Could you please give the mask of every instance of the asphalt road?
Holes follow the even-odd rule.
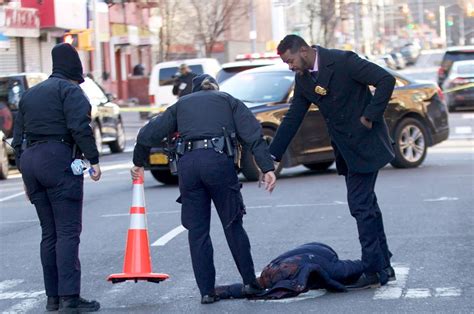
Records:
[[[177,187],[160,185],[147,173],[145,180],[145,191],[148,214],[147,219],[150,243],[158,241],[161,245],[151,247],[154,272],[168,273],[172,278],[162,283],[124,283],[113,285],[105,280],[108,275],[122,270],[125,240],[129,223],[128,213],[132,195],[129,171],[133,138],[142,123],[134,112],[125,114],[129,150],[119,155],[105,154],[101,160],[104,175],[98,184],[86,177],[85,190],[83,232],[81,240],[82,296],[99,300],[105,313],[296,313],[311,312],[334,313],[474,313],[474,291],[472,274],[474,270],[474,225],[473,221],[474,185],[474,113],[451,113],[451,136],[448,141],[429,149],[427,157],[421,168],[402,170],[388,166],[380,171],[376,189],[385,224],[386,232],[398,280],[380,289],[346,293],[332,293],[324,291],[311,291],[296,298],[277,301],[230,300],[202,306],[191,268],[186,232],[180,229],[180,208],[175,201],[179,194]],[[332,246],[342,259],[358,259],[360,254],[356,225],[347,208],[344,180],[336,174],[334,166],[324,173],[311,172],[302,166],[285,170],[274,193],[270,195],[257,187],[255,183],[243,181],[243,193],[248,213],[243,220],[251,241],[256,270],[260,271],[269,261],[281,253],[304,243],[318,241]],[[20,175],[13,173],[9,179],[0,183],[0,312],[40,312],[44,310],[45,297],[39,255],[40,228],[34,208],[23,196]],[[226,243],[217,215],[213,212],[211,227],[218,284],[239,282],[239,276]],[[173,238],[164,236],[174,229]]]

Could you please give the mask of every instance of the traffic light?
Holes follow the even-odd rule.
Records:
[[[75,47],[76,49],[81,50],[91,50],[93,49],[91,36],[91,30],[87,29],[85,30],[72,30],[68,32],[63,35],[63,41],[64,43],[68,43]]]

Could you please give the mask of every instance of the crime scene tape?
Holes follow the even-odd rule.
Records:
[[[158,113],[163,112],[167,109],[166,108],[160,107],[142,106],[137,106],[135,107],[121,107],[120,110],[122,112],[151,112]]]
[[[453,92],[474,87],[474,83],[471,83],[463,85],[448,89],[444,90],[443,91],[444,94]]]

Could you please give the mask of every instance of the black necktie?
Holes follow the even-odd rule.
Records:
[[[310,73],[312,78],[314,82],[316,82],[318,77],[318,71],[313,71],[311,72]]]

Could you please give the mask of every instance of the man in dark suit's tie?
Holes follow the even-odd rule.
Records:
[[[351,214],[356,219],[362,251],[363,274],[349,289],[360,289],[377,287],[395,279],[395,273],[390,263],[391,253],[388,248],[381,213],[374,190],[378,171],[394,158],[394,153],[383,115],[394,88],[395,78],[381,67],[361,58],[353,52],[325,48],[318,46],[310,47],[300,36],[288,35],[280,43],[277,49],[282,60],[287,63],[292,71],[296,72],[294,96],[290,107],[282,122],[270,147],[270,151],[276,162],[281,160],[291,140],[297,131],[311,104],[317,105],[326,122],[335,156],[338,173],[345,176],[348,202]],[[376,88],[374,96],[370,91],[369,85]]]

